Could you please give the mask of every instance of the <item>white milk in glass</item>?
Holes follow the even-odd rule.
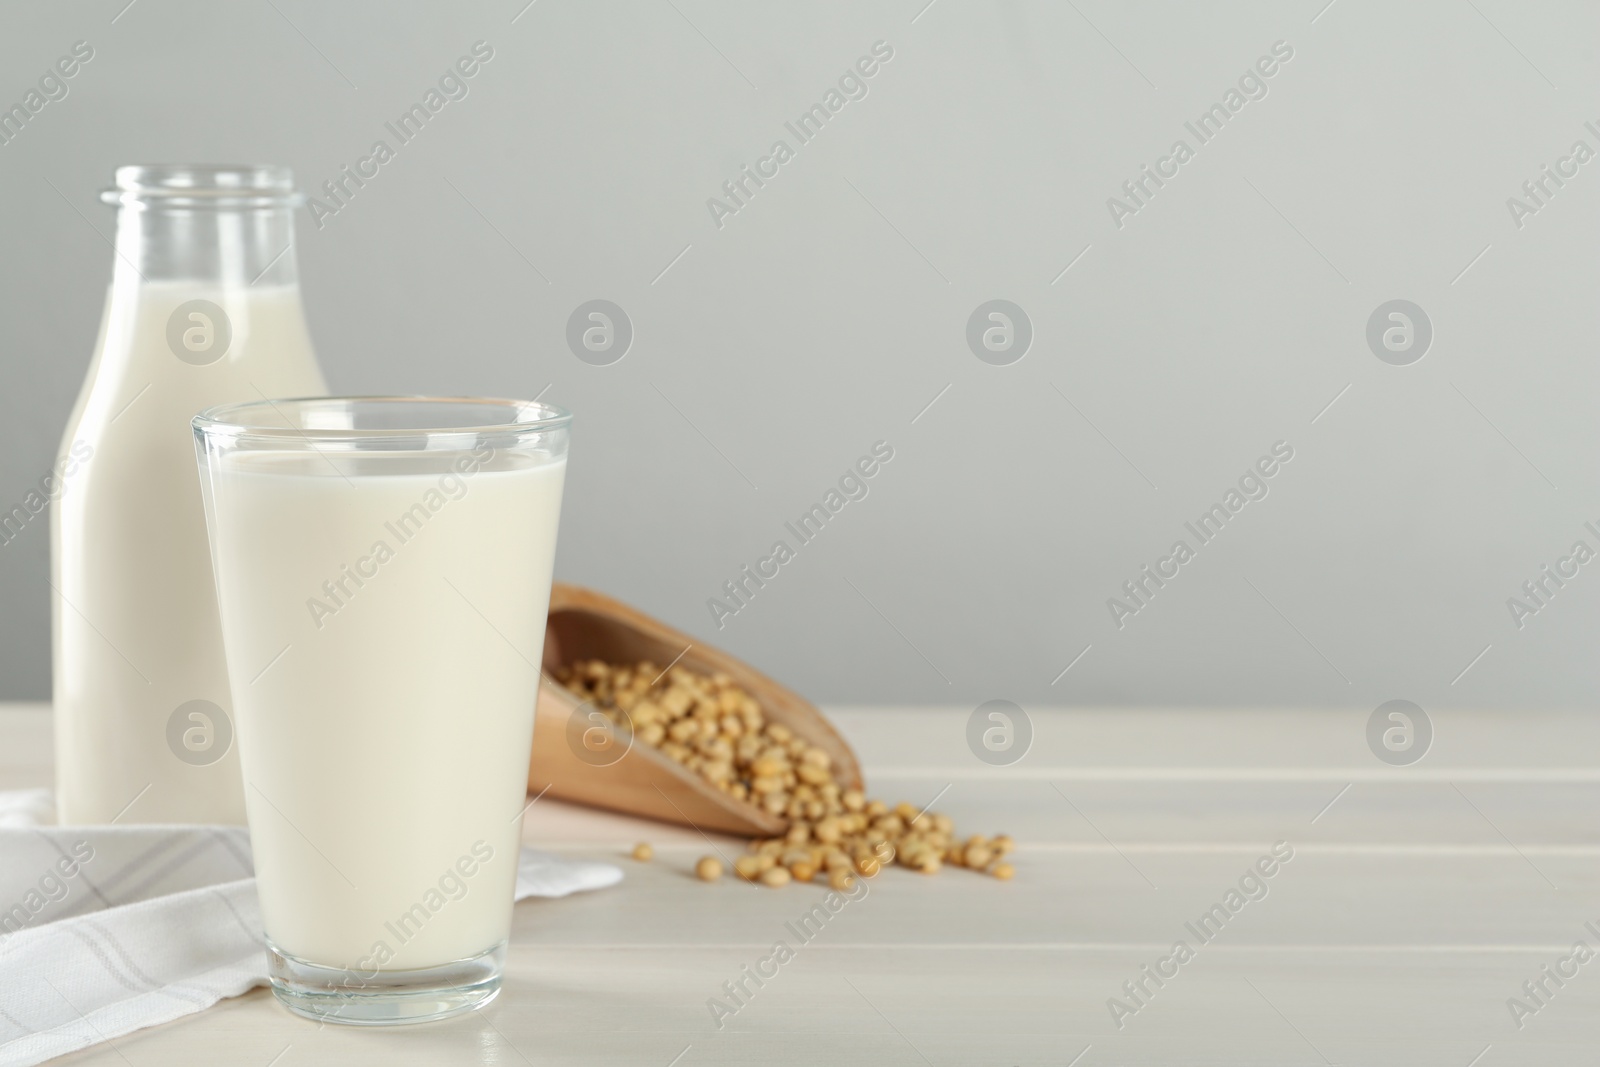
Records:
[[[236,450],[215,458],[211,484],[218,589],[227,655],[235,666],[233,695],[262,913],[267,937],[285,954],[363,974],[426,967],[473,956],[507,939],[565,461],[479,450],[333,453]]]
[[[228,715],[229,697],[190,419],[201,408],[228,401],[325,393],[294,284],[141,279],[124,263],[109,295],[91,368],[63,437],[62,455],[90,453],[67,478],[51,509],[57,810],[63,823],[245,822],[236,745],[212,708]],[[181,326],[176,355],[170,332],[175,313]],[[224,321],[205,307],[223,309]],[[158,267],[143,260],[148,275]]]

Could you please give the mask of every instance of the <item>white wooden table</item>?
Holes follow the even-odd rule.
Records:
[[[1600,952],[1600,920],[1600,717],[1588,713],[1435,714],[1433,751],[1410,768],[1381,764],[1365,746],[1366,713],[1033,711],[1033,750],[1011,767],[986,767],[965,748],[966,709],[829,709],[864,760],[872,796],[938,805],[963,833],[1008,831],[1019,840],[1016,880],[1006,884],[957,869],[931,878],[894,868],[803,946],[786,929],[824,895],[822,886],[771,890],[735,882],[697,883],[689,867],[713,846],[697,833],[540,801],[525,823],[530,844],[622,863],[628,878],[616,890],[517,905],[505,992],[487,1010],[444,1023],[373,1032],[305,1022],[278,1008],[265,989],[57,1062],[100,1065],[511,1064],[752,1064],[827,1063],[965,1065],[1250,1064],[1562,1065],[1600,1062],[1600,959],[1583,966],[1518,1028],[1506,1004],[1581,939]],[[49,784],[49,712],[42,705],[0,705],[0,789]],[[1279,840],[1295,853],[1208,944],[1189,930]],[[782,938],[797,954],[718,1031],[706,1003]],[[1195,953],[1118,1028],[1106,1003],[1164,956],[1183,938]],[[640,839],[655,844],[656,861],[637,865],[624,855]]]

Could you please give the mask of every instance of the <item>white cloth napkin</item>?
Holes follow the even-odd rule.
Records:
[[[48,790],[0,792],[0,1067],[22,1067],[198,1011],[267,982],[261,926],[247,830],[238,826],[56,826]],[[609,864],[578,862],[524,848],[520,854],[516,898],[557,897],[619,883],[623,871]]]

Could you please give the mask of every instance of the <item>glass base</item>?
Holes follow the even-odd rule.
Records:
[[[290,1011],[310,1019],[361,1026],[397,1025],[446,1019],[488,1004],[500,991],[507,945],[505,940],[475,956],[428,968],[379,972],[374,976],[313,963],[285,953],[268,940],[268,974],[275,997]]]

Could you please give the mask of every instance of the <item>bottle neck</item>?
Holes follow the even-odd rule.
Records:
[[[150,282],[177,281],[226,288],[298,285],[298,275],[293,240],[293,211],[289,205],[242,208],[176,208],[132,202],[118,208],[113,281],[118,289]]]

